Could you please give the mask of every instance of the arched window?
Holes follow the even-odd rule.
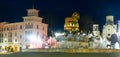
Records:
[[[22,25],[20,25],[20,29],[22,29]]]
[[[27,23],[26,25],[25,23],[25,28],[28,29],[29,29],[33,28],[33,24],[31,23]]]

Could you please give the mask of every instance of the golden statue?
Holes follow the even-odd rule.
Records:
[[[80,17],[80,16],[78,12],[74,12],[71,17],[66,17],[65,19],[64,30],[66,30],[70,32],[74,32],[79,31],[79,25],[78,21]]]

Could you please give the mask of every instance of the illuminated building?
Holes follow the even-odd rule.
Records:
[[[120,32],[120,20],[118,20],[118,23],[117,32]]]
[[[98,24],[94,24],[93,27],[93,35],[96,36],[100,35],[99,26]]]
[[[78,21],[80,17],[80,16],[78,12],[74,12],[71,17],[66,17],[65,19],[64,30],[66,30],[70,32],[80,31],[79,30],[79,25]]]
[[[23,22],[10,23],[6,22],[1,22],[0,25],[0,43],[2,47],[6,46],[7,47],[11,46],[15,48],[12,48],[18,50],[20,48],[40,48],[44,47],[42,45],[44,44],[43,40],[44,41],[46,37],[47,39],[47,34],[48,30],[47,32],[48,28],[48,24],[42,23],[42,19],[44,18],[40,17],[39,16],[39,10],[33,8],[31,9],[27,9],[27,16],[24,16],[23,18]]]
[[[117,25],[114,24],[114,16],[111,14],[110,14],[106,16],[106,23],[103,27],[102,36],[105,38],[110,38],[112,34],[116,33]]]

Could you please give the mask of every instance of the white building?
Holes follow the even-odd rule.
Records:
[[[6,22],[1,22],[0,25],[0,42],[1,46],[5,48],[5,47],[9,47],[9,46],[13,47],[14,50],[17,49],[21,48],[19,47],[26,48],[42,48],[42,45],[45,38],[47,38],[47,34],[48,30],[47,32],[48,28],[48,24],[42,23],[42,19],[44,18],[40,17],[39,16],[39,10],[33,8],[31,9],[27,9],[27,16],[24,16],[23,18],[23,22],[10,23]]]
[[[93,24],[93,35],[96,36],[100,35],[99,26],[98,24]]]
[[[117,32],[120,32],[120,20],[118,20]]]
[[[106,38],[110,38],[111,35],[115,33],[116,33],[117,25],[114,24],[114,16],[110,14],[111,15],[106,16],[106,23],[103,27],[102,34],[102,36]]]

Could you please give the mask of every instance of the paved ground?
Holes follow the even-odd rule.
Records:
[[[23,52],[25,53],[21,53],[7,54],[1,54],[0,57],[120,57],[120,53],[64,53],[56,52],[58,53],[54,52],[50,53],[51,52],[43,52],[45,53],[41,52]]]

